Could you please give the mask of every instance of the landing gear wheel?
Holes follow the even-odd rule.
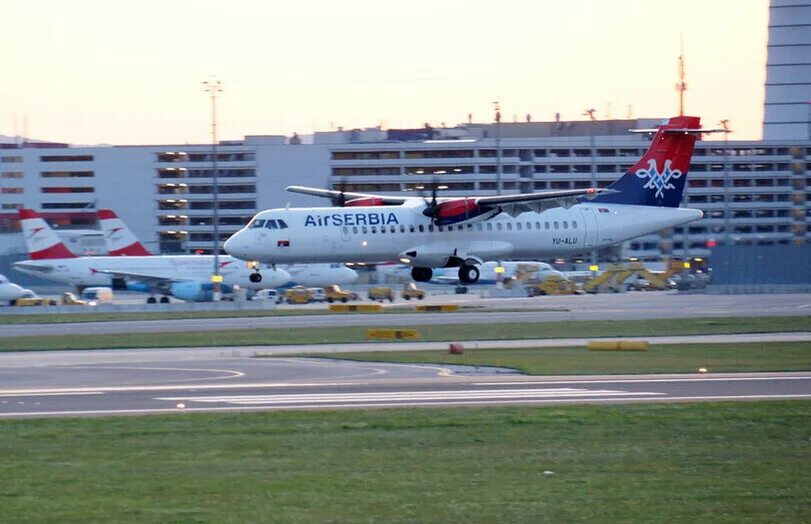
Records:
[[[148,297],[146,301],[147,304],[155,304],[156,302],[156,298],[154,297]]]
[[[170,300],[168,296],[164,296],[160,298],[160,303],[165,304],[171,303],[170,302]]]
[[[411,273],[412,279],[418,282],[425,282],[429,281],[432,277],[433,272],[432,268],[418,267],[413,267]]]
[[[262,275],[258,272],[254,273],[253,273],[249,276],[249,280],[254,283],[260,283],[262,280]]]
[[[479,269],[475,266],[471,265],[462,265],[459,269],[458,275],[460,281],[464,284],[472,284],[476,283],[479,279],[480,273]]]

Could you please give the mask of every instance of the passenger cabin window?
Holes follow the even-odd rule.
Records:
[[[558,221],[554,221],[554,227],[555,229],[559,229],[560,225]]]
[[[483,229],[483,227],[481,223],[477,223],[479,224],[476,224],[476,227],[478,231],[482,231]]]
[[[548,230],[550,229],[550,222],[546,221],[545,224],[545,229]]]
[[[572,227],[573,229],[577,229],[577,222],[575,221],[572,222]]]
[[[568,229],[568,221],[563,221],[563,227],[564,229]]]

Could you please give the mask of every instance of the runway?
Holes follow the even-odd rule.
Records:
[[[95,353],[96,357],[78,354],[76,360],[58,355],[49,361],[48,352],[4,355],[0,362],[0,418],[48,416],[91,416],[224,411],[460,406],[576,404],[583,403],[663,402],[798,399],[811,399],[811,372],[783,373],[540,377],[521,375],[510,370],[478,367],[389,364],[293,358],[256,359],[242,354],[231,356],[183,353],[155,353],[156,359],[140,350],[122,361],[113,361],[113,354],[128,356],[129,351]]]
[[[250,317],[219,319],[193,319],[93,322],[54,324],[27,324],[5,325],[0,330],[0,337],[14,337],[30,335],[59,335],[141,333],[221,330],[226,329],[300,328],[356,326],[401,326],[451,324],[493,324],[519,322],[545,322],[599,320],[626,320],[664,318],[740,317],[759,316],[811,316],[811,294],[761,295],[687,295],[672,293],[639,292],[613,295],[592,295],[505,299],[473,300],[461,301],[462,305],[497,307],[503,309],[516,308],[510,311],[490,311],[486,309],[455,313],[329,314],[317,315]],[[534,311],[532,307],[556,310]]]

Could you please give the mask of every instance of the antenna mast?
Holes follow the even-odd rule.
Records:
[[[687,85],[685,81],[684,51],[683,40],[683,34],[680,33],[680,54],[678,59],[679,67],[679,82],[674,86],[679,94],[679,116],[684,116],[684,94],[687,89]]]

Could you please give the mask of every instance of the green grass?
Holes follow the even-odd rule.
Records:
[[[779,342],[772,343],[689,344],[673,345],[653,345],[648,352],[589,351],[584,347],[505,349],[467,349],[463,355],[452,355],[445,351],[361,352],[326,355],[307,355],[314,357],[401,363],[425,363],[490,366],[512,368],[531,375],[671,373],[697,372],[702,366],[712,372],[792,371],[811,370],[811,342]]]
[[[807,522],[811,517],[811,432],[811,401],[757,403],[671,404],[522,408],[395,410],[188,415],[110,418],[21,420],[0,422],[0,522],[33,522],[339,522],[434,523],[463,522],[526,523],[549,522],[733,523],[750,522]]]
[[[323,308],[314,309],[310,308],[296,307],[268,310],[209,311],[129,312],[109,312],[105,313],[93,312],[86,312],[51,314],[46,313],[11,315],[2,315],[4,310],[0,309],[0,325],[9,324],[43,324],[154,320],[201,318],[213,318],[267,317],[284,316],[319,315],[330,314],[326,303]],[[556,312],[568,312],[569,308],[555,307],[532,307],[530,308],[489,308],[488,311],[499,312],[535,311]],[[407,304],[402,303],[397,305],[386,305],[380,313],[387,314],[417,313],[414,309],[415,303]],[[458,312],[479,312],[487,308],[483,306],[461,306]],[[348,305],[368,305],[372,302],[349,302]],[[356,312],[347,312],[342,314],[364,314]]]
[[[811,331],[811,317],[785,317],[672,319],[656,319],[621,321],[577,321],[489,324],[457,324],[403,327],[419,329],[421,341],[458,341],[492,339],[496,340],[550,338],[642,336],[774,332]],[[255,345],[341,343],[366,343],[366,327],[310,328],[275,328],[166,333],[137,333],[138,325],[133,323],[133,333],[106,335],[31,336],[0,338],[0,351],[25,350],[118,348],[151,347],[236,346]]]

